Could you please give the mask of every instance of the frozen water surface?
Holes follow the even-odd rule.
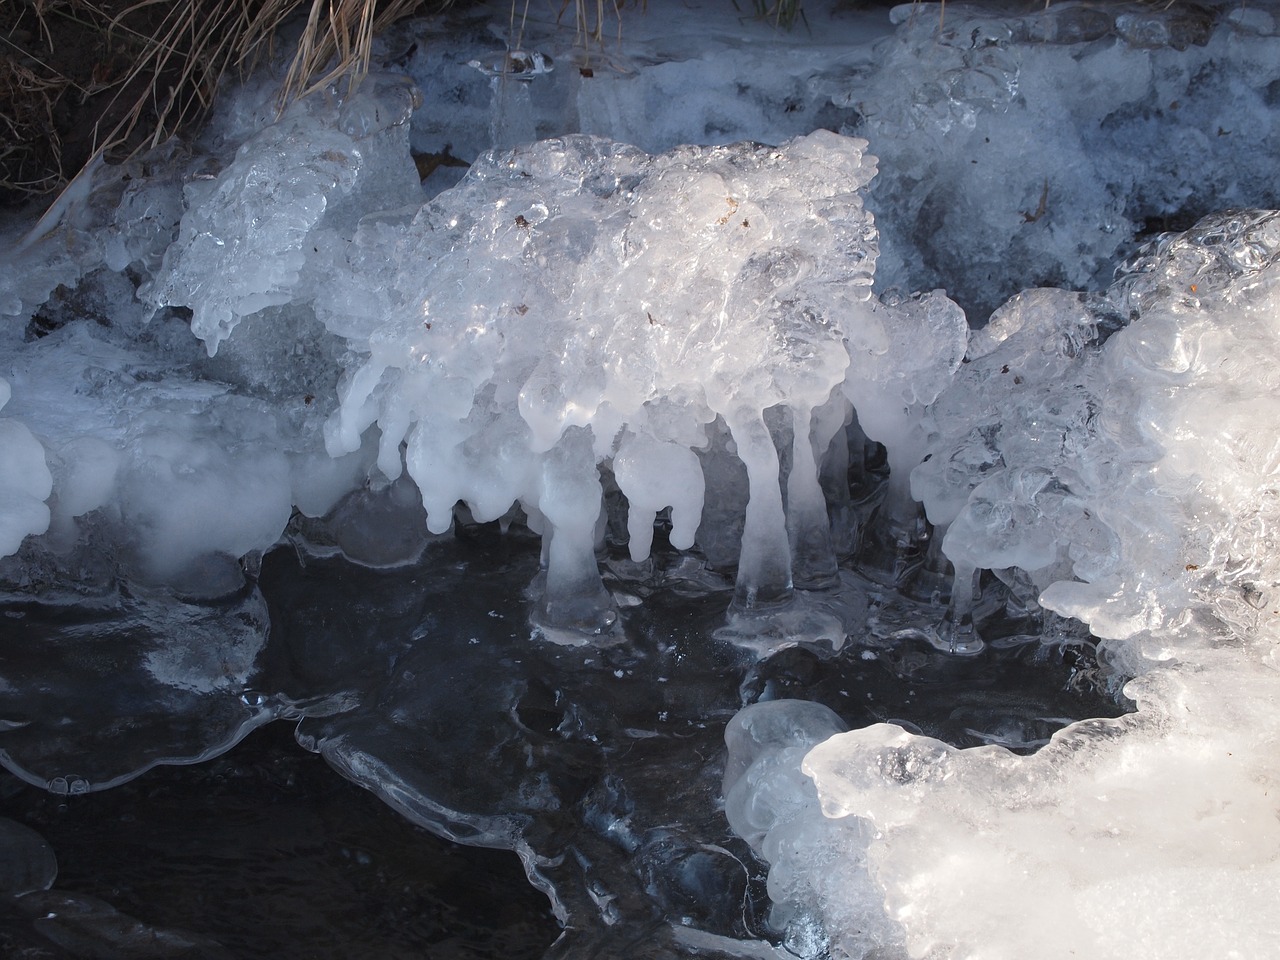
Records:
[[[517,25],[482,8],[398,26],[380,41],[379,67],[358,90],[325,91],[275,116],[271,72],[224,97],[203,133],[120,168],[95,166],[46,217],[7,218],[0,272],[0,760],[13,776],[81,806],[159,765],[209,762],[261,724],[295,722],[297,741],[412,822],[458,843],[512,851],[564,931],[547,956],[996,957],[1270,956],[1280,848],[1274,805],[1279,216],[1274,168],[1278,21],[1274,4],[1061,4],[849,9],[810,4],[794,32],[682,3],[626,14],[621,42],[585,46],[545,17]],[[17,943],[138,957],[142,937],[177,955],[217,955],[220,934],[58,884],[46,843],[17,825],[0,835],[16,880],[7,905]]]

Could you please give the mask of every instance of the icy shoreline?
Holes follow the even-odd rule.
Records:
[[[543,535],[543,563],[527,607],[542,636],[627,644],[617,605],[647,598],[602,582],[597,550],[631,541],[627,580],[645,584],[653,517],[698,570],[703,594],[732,616],[717,634],[763,658],[806,643],[835,651],[870,623],[852,572],[933,604],[898,633],[974,654],[993,609],[1031,618],[1051,646],[1058,613],[1087,623],[1139,711],[1121,720],[1071,725],[1031,758],[993,746],[962,750],[882,724],[841,734],[845,721],[798,702],[753,702],[731,723],[726,802],[732,824],[770,865],[777,937],[802,956],[1068,956],[1198,956],[1208,949],[1266,955],[1280,844],[1273,817],[1277,495],[1280,218],[1257,208],[1280,205],[1275,175],[1278,9],[1223,3],[1210,8],[1055,3],[1049,11],[897,8],[889,25],[861,17],[811,23],[816,40],[682,10],[693,21],[640,18],[621,51],[595,63],[555,46],[554,68],[522,79],[484,73],[496,42],[483,18],[410,27],[383,42],[401,72],[374,75],[356,95],[314,98],[271,122],[270,81],[232,95],[200,141],[105,171],[47,233],[19,242],[27,224],[11,224],[0,272],[0,444],[0,569],[9,602],[77,602],[126,590],[199,602],[244,595],[243,638],[209,654],[206,640],[151,666],[159,681],[201,696],[245,688],[266,618],[252,609],[257,558],[283,538],[392,568],[456,525],[513,521]],[[444,149],[477,160],[460,184],[424,193],[412,155]],[[354,778],[393,784],[396,767],[376,758]],[[565,42],[534,23],[520,41],[532,50]],[[886,452],[888,483],[866,476],[876,441]],[[540,143],[483,153],[488,135]],[[1182,229],[1140,249],[1137,241],[1170,221]],[[451,28],[460,39],[441,56],[431,44]],[[1140,920],[1141,944],[1113,935]],[[855,502],[850,481],[884,501]]]

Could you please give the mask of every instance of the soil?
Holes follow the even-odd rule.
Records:
[[[108,159],[121,159],[152,135],[157,125],[157,99],[151,90],[177,88],[185,56],[182,50],[161,70],[130,77],[134,66],[173,8],[168,4],[139,5],[134,0],[21,0],[0,5],[0,126],[0,182],[0,206],[15,206],[37,196],[57,192],[83,167],[101,145],[118,140],[108,151]],[[200,91],[177,89],[175,95],[179,106]],[[119,127],[140,104],[131,132]]]

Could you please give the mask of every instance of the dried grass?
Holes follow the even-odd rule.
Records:
[[[207,115],[222,77],[247,72],[269,55],[279,30],[295,15],[308,12],[299,44],[282,85],[280,105],[344,80],[352,90],[368,72],[374,34],[423,5],[426,0],[312,0],[273,0],[33,0],[4,10],[11,0],[0,0],[0,89],[0,188],[9,196],[43,194],[64,186],[70,177],[102,155],[118,163],[198,123]],[[73,170],[64,169],[62,141],[57,132],[60,113],[89,111],[87,144],[79,144]],[[41,56],[67,37],[93,51],[79,82]],[[433,0],[436,7],[446,7],[451,0]]]
[[[374,35],[427,3],[441,10],[454,0],[308,0],[275,0],[0,0],[0,53],[0,193],[24,195],[48,193],[66,184],[69,177],[102,155],[118,163],[200,121],[211,106],[220,80],[227,74],[245,72],[270,53],[276,35],[291,17],[307,12],[299,43],[282,85],[280,105],[343,81],[353,90],[368,72]],[[644,6],[644,0],[560,0],[558,22],[571,16],[579,47],[604,46],[607,30],[621,38],[624,6]],[[72,26],[98,39],[103,58],[88,75],[72,77],[72,69],[50,65],[57,43]],[[58,114],[69,106],[93,107],[87,146],[59,136]],[[756,14],[786,28],[803,16],[803,0],[748,0]],[[517,47],[531,0],[511,0],[511,35]],[[1175,0],[1142,0],[1168,7]],[[65,155],[71,154],[73,170],[65,169]]]
[[[579,0],[563,0],[558,20],[562,20],[571,2],[573,6],[573,19],[576,37],[575,42],[586,49],[593,43],[602,46],[605,36],[604,31],[608,13],[612,14],[612,19],[616,26],[617,41],[621,43],[623,3],[619,0]]]
[[[39,195],[57,189],[66,179],[62,158],[62,144],[54,123],[54,104],[72,82],[67,78],[56,75],[41,76],[11,57],[0,61],[0,168],[9,171],[8,182],[0,184],[21,195]]]
[[[286,103],[346,79],[349,89],[354,89],[366,74],[371,57],[373,37],[392,23],[413,12],[422,5],[423,0],[389,0],[378,8],[372,0],[312,0],[309,16],[281,91],[281,102]],[[267,8],[297,7],[295,0],[269,0]],[[267,17],[272,34],[284,17],[284,12]]]
[[[790,29],[798,18],[804,20],[803,5],[802,0],[753,0],[752,6],[756,16],[760,19],[772,22],[775,27]]]

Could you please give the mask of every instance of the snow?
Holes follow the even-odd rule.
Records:
[[[1268,4],[1161,5],[1056,2],[1047,8],[914,5],[855,12],[806,4],[807,25],[787,34],[692,3],[628,14],[619,45],[577,47],[549,22],[525,21],[517,44],[539,68],[514,73],[485,13],[402,26],[381,41],[385,62],[353,96],[319,95],[272,115],[270,75],[232,91],[191,151],[164,148],[130,170],[94,167],[46,220],[0,225],[9,252],[0,267],[0,556],[29,583],[95,556],[126,582],[196,600],[235,594],[261,555],[287,535],[376,568],[412,562],[433,538],[476,522],[524,523],[544,544],[529,606],[537,637],[618,642],[618,608],[644,601],[605,587],[597,552],[622,498],[631,564],[651,563],[656,520],[709,584],[727,570],[736,578],[725,629],[716,633],[765,659],[802,642],[838,650],[865,597],[850,574],[932,599],[932,620],[910,626],[950,655],[979,652],[982,571],[998,578],[1009,604],[1041,616],[1047,645],[1054,613],[1086,623],[1137,710],[1119,719],[1077,721],[1025,757],[998,745],[961,749],[890,723],[853,729],[820,704],[782,699],[749,704],[728,724],[723,806],[731,826],[769,866],[772,935],[799,957],[1255,957],[1273,954],[1280,843],[1274,804],[1280,434],[1280,213],[1275,171],[1278,8]],[[166,645],[144,662],[160,682],[204,697],[248,682],[253,632],[205,652]],[[883,445],[889,473],[883,502],[865,530],[851,523],[850,482],[867,441]],[[411,152],[449,152],[473,162],[462,179],[442,166],[420,185]],[[354,749],[343,762],[398,790],[412,777]],[[773,948],[695,929],[683,942],[766,956]]]

